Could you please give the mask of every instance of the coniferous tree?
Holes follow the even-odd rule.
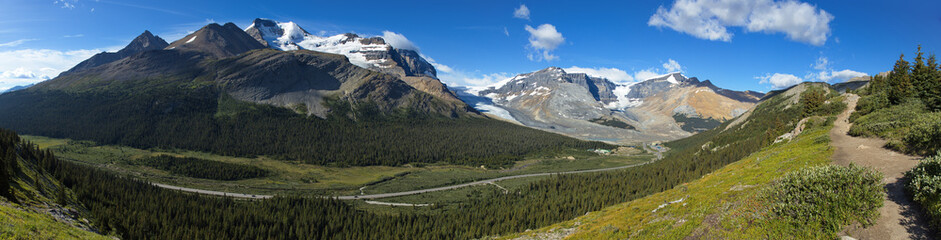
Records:
[[[929,80],[932,70],[926,65],[922,50],[920,44],[917,49],[916,57],[914,58],[914,62],[912,66],[912,76],[911,81],[913,86],[912,90],[914,91],[913,95],[923,100],[927,100],[928,96],[927,95],[929,84]]]
[[[911,70],[910,63],[904,60],[904,54],[901,54],[888,78],[888,87],[887,91],[889,99],[892,104],[898,104],[912,96],[912,89],[913,87],[911,79]]]
[[[925,94],[926,98],[925,102],[928,107],[932,110],[936,111],[941,109],[941,70],[938,65],[935,54],[931,54],[928,59],[927,64],[928,71],[928,75],[925,88],[926,90]]]

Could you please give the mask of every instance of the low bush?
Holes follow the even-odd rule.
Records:
[[[941,231],[941,151],[938,155],[923,159],[916,167],[906,173],[904,178],[906,191],[913,197],[914,201],[921,205],[930,218],[931,225],[937,231]]]
[[[924,155],[936,152],[941,150],[941,112],[935,112],[922,115],[918,117],[914,120],[910,131],[907,132],[902,139],[905,144],[907,152]]]
[[[894,139],[900,139],[907,134],[914,120],[926,113],[924,104],[916,99],[902,104],[876,110],[868,114],[855,118],[853,126],[849,129],[849,134],[853,136],[881,137],[889,140]]]
[[[788,231],[796,231],[795,235],[814,236],[822,233],[835,234],[841,230],[843,226],[858,223],[869,227],[879,217],[878,209],[882,207],[885,194],[881,180],[883,175],[873,170],[853,165],[848,167],[828,165],[829,166],[814,167],[792,172],[777,180],[767,187],[762,195],[770,204],[772,215],[786,221],[791,227]]]

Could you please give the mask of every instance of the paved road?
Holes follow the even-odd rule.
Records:
[[[208,195],[213,195],[220,196],[241,198],[254,199],[264,199],[271,198],[274,196],[268,195],[247,194],[237,193],[233,193],[216,191],[197,189],[181,187],[163,184],[157,183],[151,183],[155,186],[163,188],[182,191],[187,192],[203,194]]]
[[[343,200],[368,199],[376,199],[394,197],[441,191],[454,189],[484,184],[491,184],[500,181],[512,179],[531,177],[556,175],[557,174],[573,174],[599,172],[616,170],[634,167],[644,165],[654,161],[648,161],[643,163],[609,168],[595,169],[572,171],[549,173],[538,173],[508,176],[448,186],[417,190],[391,193],[374,194],[364,195],[336,196],[332,196],[332,198]],[[234,193],[197,189],[187,188],[157,183],[153,183],[153,185],[164,188],[188,192],[211,195],[233,197],[239,198],[264,199],[274,197],[270,195],[265,195]],[[653,151],[657,156],[657,160],[663,159],[662,153],[660,149],[653,147],[648,148]],[[647,144],[644,144],[644,150],[648,149]]]
[[[852,94],[846,94],[847,110],[839,115],[830,133],[831,144],[835,149],[832,157],[834,164],[843,165],[855,164],[870,167],[884,174],[885,189],[888,193],[880,210],[880,215],[873,226],[866,228],[855,225],[848,228],[842,233],[858,239],[873,239],[884,240],[907,239],[932,239],[925,217],[917,211],[915,205],[903,191],[903,185],[900,180],[906,171],[914,167],[918,162],[916,157],[906,155],[882,148],[887,141],[881,139],[853,137],[847,134],[851,125],[848,121],[849,116],[854,110],[859,96]]]
[[[490,179],[455,185],[434,188],[401,192],[376,194],[343,196],[337,196],[333,198],[343,200],[366,199],[374,199],[394,197],[418,194],[439,191],[449,190],[471,186],[485,184],[489,184],[500,181],[521,178],[543,176],[547,176],[559,174],[569,174],[586,173],[608,171],[622,169],[644,165],[652,162],[643,162],[645,163],[608,168],[573,171],[550,173],[539,173],[508,176]]]

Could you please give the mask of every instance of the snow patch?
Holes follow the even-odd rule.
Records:
[[[198,36],[196,35],[195,35],[190,39],[185,42],[186,43],[190,43],[194,41],[195,41]]]
[[[630,84],[618,85],[612,90],[616,97],[617,97],[617,101],[612,102],[606,105],[607,108],[617,110],[621,110],[638,106],[644,103],[642,99],[635,98],[631,98],[625,97],[631,92],[631,86],[636,83],[632,83]]]

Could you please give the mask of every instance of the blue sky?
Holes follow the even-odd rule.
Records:
[[[450,85],[481,85],[551,66],[556,66],[611,78],[621,82],[637,81],[653,75],[681,71],[686,75],[712,80],[718,86],[731,89],[766,91],[802,81],[841,81],[850,76],[888,71],[901,52],[911,56],[919,43],[927,53],[938,53],[941,42],[941,1],[885,1],[867,0],[851,1],[702,0],[638,1],[366,1],[219,1],[5,0],[0,8],[0,90],[53,77],[97,52],[118,50],[146,29],[172,42],[210,22],[233,22],[244,28],[255,18],[267,18],[279,21],[293,21],[313,33],[329,35],[350,32],[366,35],[382,35],[384,30],[402,34],[439,65],[439,77]]]

